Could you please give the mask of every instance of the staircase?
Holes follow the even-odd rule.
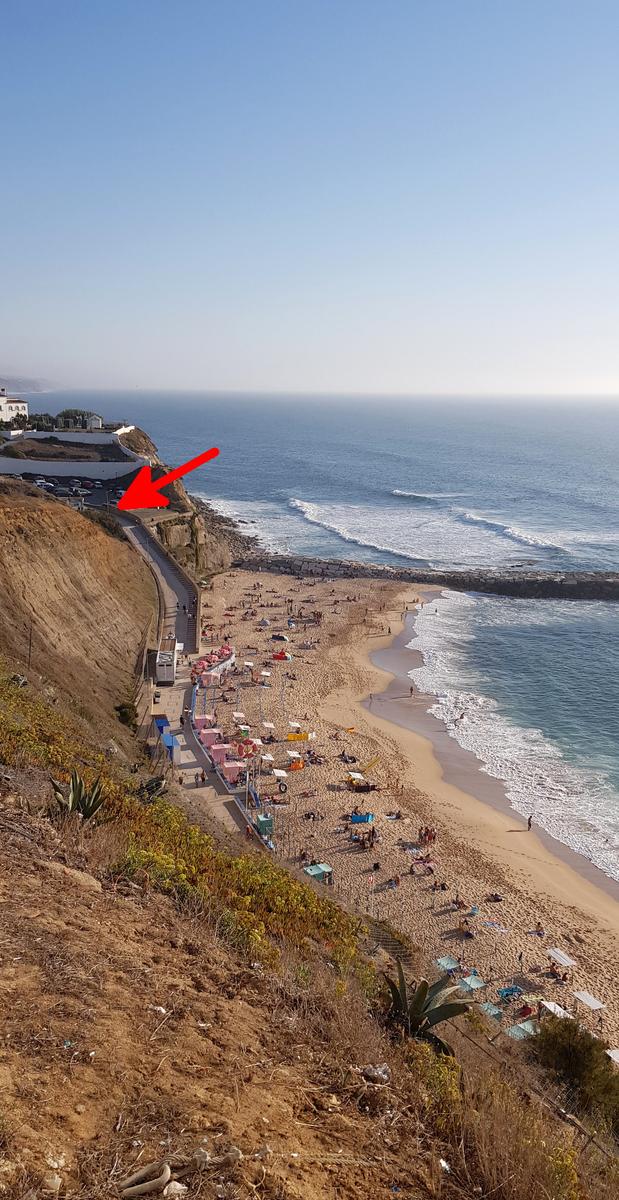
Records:
[[[370,955],[376,954],[378,950],[382,950],[393,959],[399,959],[405,967],[413,968],[415,964],[415,955],[414,951],[405,935],[399,933],[390,927],[386,922],[374,919],[366,916],[364,922],[368,930],[367,948]]]

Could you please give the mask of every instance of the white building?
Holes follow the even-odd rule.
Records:
[[[12,421],[17,416],[28,418],[28,403],[8,396],[7,397],[6,388],[0,387],[0,422]]]

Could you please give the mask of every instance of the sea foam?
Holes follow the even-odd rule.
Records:
[[[449,592],[424,607],[416,618],[415,637],[408,645],[422,654],[423,665],[409,672],[419,690],[435,698],[427,710],[445,725],[449,735],[479,759],[486,774],[502,781],[512,807],[525,818],[533,812],[536,824],[603,870],[609,876],[619,881],[619,797],[605,771],[567,761],[560,747],[536,728],[520,726],[503,712],[495,699],[483,691],[484,683],[467,662],[466,647],[474,638],[472,620],[477,598]],[[550,622],[549,611],[530,605],[531,624]],[[502,604],[506,613],[511,602],[494,599],[495,605]]]

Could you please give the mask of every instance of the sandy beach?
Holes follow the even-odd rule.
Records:
[[[465,969],[475,968],[489,985],[480,998],[494,1000],[497,986],[517,982],[527,994],[540,995],[572,1010],[574,989],[590,991],[604,1003],[602,1031],[614,1046],[619,1040],[619,991],[613,977],[619,944],[619,888],[588,863],[532,829],[509,806],[499,782],[483,774],[476,759],[459,747],[427,712],[428,700],[410,689],[412,610],[422,591],[399,584],[352,579],[311,583],[264,572],[231,571],[217,578],[204,597],[205,646],[225,632],[236,647],[237,661],[253,660],[255,681],[263,668],[271,672],[265,687],[240,676],[236,702],[217,703],[218,721],[226,733],[233,730],[232,710],[241,708],[254,736],[264,736],[263,721],[273,721],[277,742],[266,747],[279,769],[291,766],[288,751],[308,748],[287,741],[291,720],[317,735],[308,745],[323,762],[287,774],[287,804],[273,804],[275,853],[283,860],[299,867],[301,854],[334,867],[334,890],[349,906],[387,920],[408,934],[429,969],[445,954],[461,959]],[[377,845],[363,852],[350,837],[351,828],[345,819],[354,807],[375,814]],[[548,949],[560,948],[577,962],[567,983],[558,983],[548,975]],[[421,864],[410,874],[416,859],[419,827],[434,827],[438,837],[429,850],[434,875],[426,875]],[[356,795],[346,788],[346,771],[363,769],[378,790]],[[276,662],[271,655],[283,645],[271,639],[279,631],[288,638],[292,662]],[[579,1017],[595,1032],[599,1027],[598,1016],[579,1005]],[[275,793],[275,779],[262,775],[262,792]],[[457,893],[467,907],[457,912],[451,901]],[[323,614],[319,625],[307,623],[316,609]],[[463,937],[461,921],[466,920],[474,937]],[[446,891],[432,891],[433,881],[447,883]],[[352,765],[341,761],[342,751],[356,760]],[[501,894],[500,902],[488,900],[490,893]],[[269,628],[258,628],[263,617],[270,621]],[[400,810],[399,820],[387,817]]]

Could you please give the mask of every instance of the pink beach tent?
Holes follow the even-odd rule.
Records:
[[[215,715],[212,713],[204,713],[194,715],[194,726],[199,730],[206,726],[207,727],[212,727],[215,723]]]
[[[214,727],[209,729],[203,729],[200,736],[202,743],[208,747],[210,747],[221,741],[222,729]]]
[[[239,776],[243,770],[243,763],[235,760],[223,762],[221,769],[226,781],[233,784],[237,782]]]
[[[218,743],[210,746],[210,754],[215,764],[222,765],[225,761],[228,754],[232,752],[232,746],[228,743]]]

